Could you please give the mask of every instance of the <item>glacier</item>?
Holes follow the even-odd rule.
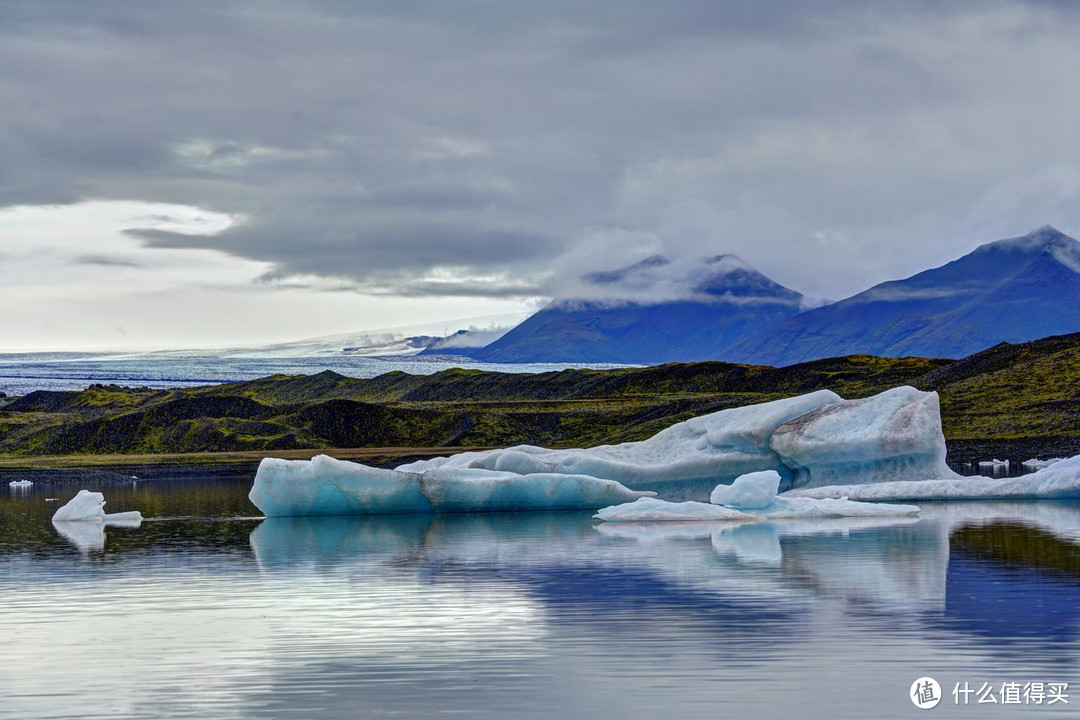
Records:
[[[668,502],[714,500],[711,510],[686,505],[678,513],[716,514],[719,503],[748,511],[771,507],[770,512],[845,514],[848,510],[832,505],[815,511],[772,500],[778,491],[897,480],[940,480],[960,477],[947,468],[936,394],[901,386],[862,400],[844,400],[828,389],[761,404],[732,408],[680,422],[643,441],[581,449],[548,449],[526,445],[417,461],[389,471],[319,455],[307,462],[265,458],[260,465],[249,498],[267,516],[419,513],[509,510],[600,509],[655,495]],[[763,484],[736,480],[756,472],[769,480]]]
[[[862,484],[798,489],[785,493],[783,497],[810,499],[835,498],[843,497],[863,501],[884,501],[901,500],[914,501],[955,500],[1080,498],[1080,455],[1054,463],[1034,473],[1012,478],[993,479],[980,476],[908,481],[904,480]]]
[[[319,515],[397,514],[410,513],[594,509],[655,494],[630,490],[616,482],[587,476],[550,473],[518,474],[484,469],[438,468],[423,473],[380,469],[320,455],[309,461],[266,458],[260,464],[249,498],[268,517]]]

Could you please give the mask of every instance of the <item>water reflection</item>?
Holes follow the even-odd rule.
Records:
[[[586,512],[250,520],[245,482],[167,486],[150,481],[104,490],[112,508],[141,511],[149,518],[139,527],[74,538],[50,524],[51,497],[69,498],[79,487],[41,488],[39,494],[0,497],[0,630],[18,675],[0,676],[0,718],[86,715],[79,698],[107,695],[115,717],[354,717],[381,716],[709,718],[726,715],[787,718],[804,714],[838,717],[898,716],[914,710],[905,693],[913,678],[929,673],[943,683],[1015,680],[1068,681],[1079,687],[1080,503],[927,503],[921,517],[772,521],[767,523],[601,524]],[[947,717],[965,712],[942,703],[934,712]],[[1040,718],[1070,709],[1040,707]]]

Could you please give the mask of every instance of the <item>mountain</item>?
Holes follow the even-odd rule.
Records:
[[[299,449],[354,448],[409,448],[417,455],[430,454],[416,448],[439,446],[506,446],[522,443],[552,447],[582,447],[644,439],[680,420],[726,408],[759,403],[828,388],[847,398],[862,398],[902,384],[939,392],[942,422],[951,461],[1060,457],[1080,454],[1080,333],[1013,345],[1002,344],[961,360],[856,356],[826,359],[780,368],[713,362],[604,370],[578,369],[535,374],[453,369],[423,376],[394,372],[367,379],[346,377],[327,371],[309,377],[277,375],[252,381],[166,390],[95,385],[78,392],[38,391],[0,403],[0,468],[34,466],[34,456],[80,454],[79,464],[118,464],[115,454],[238,451],[280,452]],[[214,459],[187,457],[171,462],[204,463]],[[53,459],[43,458],[40,465],[54,468]]]
[[[580,279],[588,297],[554,301],[495,341],[471,355],[476,359],[493,362],[562,362],[652,364],[721,358],[728,349],[765,327],[799,313],[803,296],[774,282],[733,255],[720,255],[700,260],[689,268],[675,265],[662,256],[654,256],[619,270],[587,274]]]
[[[954,261],[903,280],[885,282],[849,298],[784,320],[734,347],[719,360],[785,365],[826,357],[862,353],[893,357],[909,356],[959,358],[1003,342],[1015,343],[1080,331],[1080,242],[1046,225],[1024,236],[989,243]]]

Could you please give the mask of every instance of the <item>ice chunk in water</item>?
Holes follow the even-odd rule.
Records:
[[[471,468],[440,468],[421,473],[377,469],[320,455],[309,461],[287,461],[268,458],[261,462],[249,498],[268,517],[316,515],[332,515],[539,510],[594,509],[654,494],[630,490],[615,482],[586,476],[551,473],[535,473],[527,475]]]
[[[740,476],[730,485],[718,485],[712,492],[710,496],[710,503],[743,509],[754,509],[763,508],[772,503],[777,494],[781,479],[779,474],[772,470],[766,470]]]
[[[74,498],[55,512],[52,518],[53,522],[93,522],[114,524],[139,522],[143,519],[138,511],[110,514],[106,514],[104,510],[105,500],[102,493],[85,490],[80,490]]]
[[[897,481],[858,485],[830,486],[795,490],[780,496],[795,498],[834,498],[844,496],[853,499],[868,501],[914,500],[966,500],[1024,498],[1080,498],[1080,456],[1074,456],[1031,474],[1012,478],[993,479],[979,476],[936,480]]]

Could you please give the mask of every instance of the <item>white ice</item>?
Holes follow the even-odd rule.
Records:
[[[9,482],[9,486],[17,488],[28,487],[32,486],[33,482],[28,480],[21,480],[13,481]]]
[[[589,510],[656,494],[650,492],[632,491],[614,481],[578,475],[535,473],[522,476],[515,473],[463,468],[444,468],[427,471],[421,475],[420,483],[422,492],[437,512],[513,511],[520,510]]]
[[[979,461],[977,465],[981,468],[1008,468],[1011,463],[1007,460],[1000,460],[996,458],[988,461]]]
[[[1035,458],[1022,461],[1022,467],[1027,470],[1034,471],[1040,470],[1060,461],[1065,458],[1051,458],[1046,460],[1042,460]]]
[[[535,473],[527,476],[481,469],[447,468],[429,470],[423,473],[378,469],[321,455],[309,461],[290,461],[268,458],[260,464],[249,498],[268,517],[319,515],[340,515],[539,510],[593,509],[642,497],[652,493],[632,491],[613,481],[577,475]]]
[[[1074,456],[1031,474],[1013,478],[959,477],[950,479],[882,482],[855,486],[851,485],[798,489],[784,494],[781,498],[844,498],[866,501],[919,500],[970,500],[1036,498],[1080,498],[1080,456]]]
[[[106,502],[102,493],[85,490],[80,490],[75,497],[55,512],[52,518],[53,523],[64,522],[89,522],[107,524],[127,524],[142,521],[142,515],[137,511],[109,514],[104,513],[104,506]]]
[[[785,464],[795,472],[793,488],[835,485],[874,483],[902,478],[916,480],[960,477],[945,465],[946,447],[940,424],[938,394],[901,386],[864,399],[840,401],[810,412],[777,428],[770,443]]]
[[[779,474],[771,469],[743,475],[735,479],[731,485],[718,485],[710,495],[710,503],[732,507],[739,509],[754,509],[763,508],[771,504],[776,497],[781,479]]]
[[[524,475],[539,473],[582,475],[614,481],[634,490],[655,490],[668,499],[705,498],[717,483],[728,484],[742,474],[763,470],[773,470],[790,479],[791,473],[770,446],[770,439],[778,426],[809,412],[841,400],[834,392],[823,390],[809,394],[761,404],[728,409],[680,422],[643,441],[585,449],[548,449],[531,446],[521,446],[485,452],[467,452],[452,456],[415,462],[397,467],[400,471],[421,472],[436,468],[469,468],[501,471]]]
[[[260,463],[249,498],[268,517],[316,515],[422,513],[434,512],[431,504],[421,492],[419,474],[373,468],[357,463],[337,460],[323,454],[308,460],[286,460],[266,458]]]
[[[729,507],[692,501],[675,503],[653,498],[640,499],[634,502],[600,509],[594,517],[608,522],[676,522],[699,521],[748,521],[795,518],[886,517],[917,515],[920,509],[916,506],[857,502],[841,499],[813,499],[777,497],[774,502],[764,508],[744,511]]]

